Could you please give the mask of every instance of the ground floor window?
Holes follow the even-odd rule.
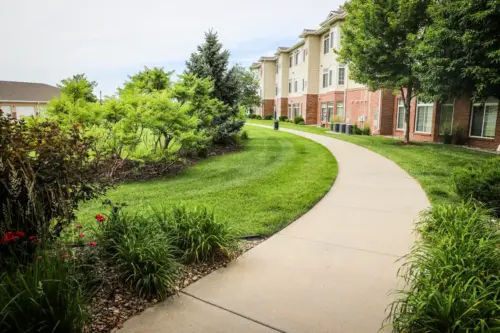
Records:
[[[0,110],[2,110],[4,116],[5,115],[11,115],[11,106],[5,105],[0,105]]]
[[[402,99],[398,99],[398,107],[397,114],[396,129],[399,130],[405,130],[404,123],[405,125],[405,109],[404,102]]]
[[[453,124],[454,102],[455,101],[447,101],[441,105],[440,113],[439,128],[439,135],[443,135],[446,133],[451,134]]]
[[[333,102],[328,102],[327,105],[327,122],[331,122],[333,119]]]
[[[498,105],[499,107],[498,100],[492,98],[481,104],[474,104],[472,110],[472,118],[470,132],[470,136],[491,138],[495,138],[496,121],[497,119]]]
[[[294,107],[294,115],[295,117],[300,116],[300,114],[299,103],[293,105]]]
[[[327,104],[325,103],[321,103],[321,120],[322,122],[326,122],[327,120]]]
[[[432,129],[432,124],[433,112],[434,104],[418,100],[417,100],[417,105],[415,125],[415,132],[431,133]]]
[[[344,113],[344,103],[342,102],[337,102],[336,105],[337,112],[337,116],[342,117],[343,117]]]
[[[288,104],[288,118],[290,118],[291,120],[292,116],[292,105],[290,104]]]

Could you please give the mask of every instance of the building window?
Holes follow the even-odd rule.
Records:
[[[339,64],[338,77],[338,85],[344,85],[345,81],[345,65],[343,64]]]
[[[0,105],[0,110],[2,110],[2,111],[5,116],[9,115],[10,116],[12,114],[11,107],[10,105]]]
[[[292,116],[292,105],[290,104],[288,104],[288,118],[290,118],[291,120]]]
[[[332,84],[333,76],[333,72],[331,69],[329,72],[329,86],[333,85]]]
[[[327,35],[324,35],[323,42],[324,54],[328,53],[329,52],[330,40],[329,34],[325,34]]]
[[[343,117],[344,113],[344,103],[342,102],[337,102],[336,105],[337,112],[337,116],[342,117]]]
[[[298,103],[296,104],[294,104],[294,117],[300,116],[300,112],[299,105]]]
[[[397,112],[396,129],[399,130],[404,130],[405,118],[405,111],[404,102],[402,99],[398,99],[398,108]]]
[[[302,79],[302,91],[306,90],[305,89],[305,79]]]
[[[293,65],[293,58],[292,54],[289,58],[289,67],[292,67]]]
[[[291,93],[292,93],[292,80],[289,80],[288,87],[288,92]]]
[[[300,48],[295,54],[295,63],[296,65],[300,64]]]
[[[325,88],[328,86],[328,70],[324,70],[323,72],[323,76],[322,87]]]
[[[333,118],[333,102],[327,102],[327,122],[332,122]]]
[[[322,122],[326,122],[327,120],[327,104],[325,103],[321,103],[321,120]]]
[[[335,43],[334,45],[335,37],[334,39],[335,35],[334,31],[331,31],[330,36],[330,46],[333,50],[335,47]]]
[[[276,91],[276,95],[278,95],[278,86],[276,86],[275,91]]]
[[[279,64],[277,61],[276,66],[276,74],[280,73],[279,72]]]
[[[296,79],[294,82],[294,91],[297,92],[298,90],[298,82]]]
[[[415,124],[415,132],[430,133],[432,132],[432,123],[434,104],[418,100],[417,101],[416,117]]]
[[[451,135],[453,123],[454,103],[453,99],[452,101],[448,101],[442,104],[441,105],[440,113],[439,130],[439,135],[443,135],[446,133]]]
[[[302,61],[304,62],[306,61],[307,53],[308,52],[307,49],[304,49],[302,53],[302,59],[303,57]]]
[[[482,104],[478,103],[473,105],[472,112],[472,118],[470,132],[470,136],[478,137],[493,138],[495,137],[496,122],[499,103],[497,99],[490,98],[486,102]]]

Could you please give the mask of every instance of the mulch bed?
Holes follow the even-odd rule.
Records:
[[[146,299],[141,297],[120,282],[118,278],[118,274],[110,267],[100,267],[98,274],[101,275],[103,282],[95,294],[92,298],[89,308],[91,318],[85,328],[85,333],[101,333],[114,332],[123,326],[123,323],[129,318],[156,304],[160,300],[154,299]],[[202,263],[183,266],[177,285],[175,289],[179,291],[213,271],[225,266],[232,260],[238,257],[264,240],[265,239],[257,239],[241,241],[238,246],[230,258],[222,256],[216,257],[214,261],[209,263]]]

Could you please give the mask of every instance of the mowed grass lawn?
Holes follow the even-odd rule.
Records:
[[[108,192],[107,198],[113,201],[127,204],[126,210],[137,213],[155,207],[183,204],[190,206],[204,206],[215,212],[217,218],[230,224],[239,235],[268,235],[277,231],[310,209],[330,188],[337,174],[337,164],[335,159],[326,148],[310,140],[295,135],[249,126],[245,126],[250,138],[246,141],[244,151],[207,159],[175,176],[140,182],[125,183]],[[80,207],[78,215],[78,222],[85,223],[92,221],[95,214],[103,211],[101,204],[102,200],[87,203]]]
[[[411,145],[401,145],[399,140],[378,136],[368,136],[337,134],[331,133],[329,128],[323,128],[312,126],[297,125],[290,123],[280,122],[281,127],[299,130],[332,137],[362,146],[390,159],[400,166],[420,183],[432,204],[451,203],[459,201],[455,192],[452,174],[455,168],[465,166],[469,164],[478,164],[490,158],[499,156],[491,153],[476,151],[460,147],[439,144],[415,142]],[[273,126],[273,120],[247,120],[250,123]]]

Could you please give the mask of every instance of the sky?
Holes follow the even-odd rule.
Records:
[[[331,10],[337,9],[345,0],[315,0],[311,1],[285,0],[254,0],[250,2],[234,0],[192,0],[188,1],[150,0],[0,0],[0,80],[38,82],[55,85],[63,79],[78,73],[85,73],[88,78],[99,83],[95,93],[102,91],[103,95],[112,95],[127,78],[145,67],[158,66],[181,73],[189,56],[204,39],[204,33],[210,29],[217,31],[223,46],[231,52],[230,62],[248,66],[262,55],[272,55],[279,46],[292,46],[304,28],[317,28]]]

